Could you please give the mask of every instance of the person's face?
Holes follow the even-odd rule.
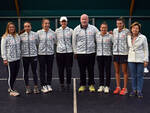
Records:
[[[10,24],[8,28],[8,32],[11,34],[13,34],[15,31],[15,26],[12,24]]]
[[[85,27],[87,26],[89,21],[88,16],[84,15],[82,15],[80,19],[81,24],[84,28]]]
[[[24,26],[24,30],[29,33],[31,30],[31,24],[29,23],[25,23]]]
[[[106,24],[102,24],[100,27],[100,31],[104,34],[106,34],[108,30],[108,26]]]
[[[64,29],[67,25],[67,21],[64,21],[64,20],[60,22],[61,25]]]
[[[44,20],[42,24],[42,26],[44,30],[48,30],[50,26],[50,21],[48,20]]]
[[[117,27],[119,30],[123,29],[124,25],[123,21],[119,20],[117,20],[116,23]]]
[[[137,35],[138,35],[138,34],[140,30],[138,25],[136,25],[132,27],[131,30],[132,34]]]

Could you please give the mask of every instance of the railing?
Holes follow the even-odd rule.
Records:
[[[26,16],[16,17],[12,16],[14,17],[0,17],[0,19],[17,19],[18,23],[18,31],[22,30],[21,29],[21,19],[40,19],[44,18],[55,19],[55,30],[58,26],[58,21],[60,17],[61,16]],[[97,24],[95,23],[95,19],[106,19],[104,18],[109,19],[115,19],[121,17],[119,16],[89,16],[90,20],[91,20],[93,25]],[[123,18],[128,19],[128,26],[130,26],[132,21],[132,19],[150,19],[150,16],[122,16]],[[71,19],[69,20],[74,19],[78,19],[81,17],[79,16],[67,16],[67,18]]]

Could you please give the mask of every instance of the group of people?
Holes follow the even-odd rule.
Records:
[[[16,29],[14,23],[10,22],[7,24],[5,33],[2,37],[1,44],[1,54],[3,59],[3,63],[8,66],[9,75],[8,82],[9,87],[8,91],[11,96],[17,96],[20,94],[14,88],[14,83],[16,79],[19,69],[20,61],[22,58],[23,66],[23,72],[26,89],[26,93],[29,94],[33,91],[30,89],[28,72],[30,64],[33,74],[34,86],[33,93],[40,93],[38,86],[37,65],[38,60],[39,62],[39,71],[41,88],[41,92],[45,93],[53,91],[51,85],[52,79],[52,74],[54,55],[55,53],[54,46],[56,43],[56,58],[61,89],[64,90],[65,86],[69,89],[70,88],[72,73],[73,57],[77,59],[80,75],[80,86],[78,90],[80,92],[84,92],[86,89],[86,69],[88,73],[88,88],[90,92],[95,92],[96,90],[94,86],[95,82],[94,79],[94,75],[95,55],[96,57],[98,66],[99,74],[99,87],[97,91],[101,93],[101,92],[108,93],[110,92],[111,74],[111,65],[113,60],[115,70],[116,82],[116,89],[112,92],[115,94],[126,95],[128,92],[127,88],[128,76],[128,66],[132,79],[132,90],[129,96],[136,96],[139,98],[143,97],[142,91],[143,85],[143,79],[144,69],[148,64],[149,60],[148,55],[149,57],[148,45],[146,36],[140,33],[141,29],[141,25],[137,22],[132,23],[129,31],[125,26],[125,20],[122,18],[117,18],[116,23],[117,28],[112,31],[108,32],[108,24],[104,21],[100,26],[100,31],[94,26],[89,23],[89,19],[88,15],[84,14],[79,18],[81,23],[73,30],[67,26],[68,19],[64,16],[60,18],[60,23],[61,27],[57,28],[55,32],[50,28],[50,19],[42,19],[42,29],[35,32],[32,31],[32,27],[30,22],[24,22],[24,29],[17,35]],[[120,83],[120,65],[124,76],[124,84],[122,89]],[[66,86],[64,79],[64,71],[66,71]],[[104,79],[104,75],[106,75],[106,80]]]

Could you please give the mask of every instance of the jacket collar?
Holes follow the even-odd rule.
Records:
[[[64,30],[68,29],[68,26],[65,27],[67,28],[63,29],[64,28],[60,27],[61,30]]]
[[[89,23],[86,28],[83,28],[81,24],[80,23],[80,28],[83,29],[87,29],[89,27]]]
[[[103,37],[109,35],[108,31]],[[99,32],[100,36],[102,36],[101,33],[101,31]]]

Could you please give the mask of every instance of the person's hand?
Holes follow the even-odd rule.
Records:
[[[108,31],[110,32],[108,33],[113,35],[113,32],[112,31]]]
[[[4,65],[8,65],[8,61],[6,60],[3,61]]]
[[[148,62],[144,62],[144,67],[147,67],[148,66]]]

